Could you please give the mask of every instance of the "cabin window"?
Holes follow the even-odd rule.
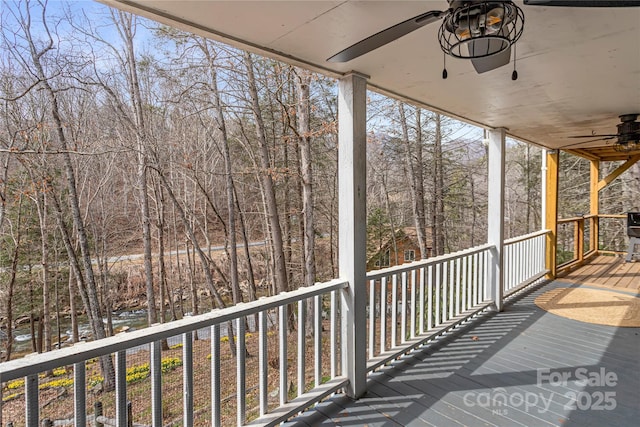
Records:
[[[415,250],[405,250],[404,253],[404,261],[406,262],[410,262],[415,260]]]
[[[382,268],[383,267],[389,267],[390,265],[390,250],[386,250],[381,256],[380,263]]]

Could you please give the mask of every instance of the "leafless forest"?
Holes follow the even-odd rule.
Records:
[[[71,317],[73,343],[80,339],[75,315],[84,314],[96,340],[114,334],[110,313],[123,308],[146,307],[149,323],[162,322],[326,280],[337,276],[337,85],[335,80],[123,13],[92,2],[3,3],[1,11],[0,120],[0,360],[12,359],[13,325],[19,320],[31,326],[31,351],[45,352],[57,347],[56,318]],[[430,245],[436,255],[486,242],[487,162],[482,129],[370,92],[368,110],[368,233],[373,247],[398,227],[416,227],[420,245]],[[511,237],[541,228],[541,149],[509,139],[507,161],[506,233]],[[583,159],[562,156],[561,217],[588,213],[589,164]],[[601,198],[602,213],[620,213],[640,208],[640,169],[637,165],[605,190]],[[609,230],[622,245],[624,228],[612,223]]]

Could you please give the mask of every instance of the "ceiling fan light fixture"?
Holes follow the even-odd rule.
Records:
[[[505,22],[504,17],[504,8],[494,8],[487,13],[484,19],[487,34],[494,34],[500,32],[504,24],[509,22]]]
[[[615,151],[620,152],[626,153],[638,150],[640,150],[640,141],[638,140],[630,140],[626,142],[617,142],[613,147]]]
[[[475,1],[471,2],[460,2],[444,20],[438,32],[438,38],[442,49],[445,53],[457,58],[468,59],[482,58],[498,54],[505,51],[519,39],[522,34],[524,25],[524,15],[521,9],[511,1]],[[492,42],[479,44],[473,42],[480,40],[492,40]],[[477,49],[476,46],[484,46],[484,49]]]

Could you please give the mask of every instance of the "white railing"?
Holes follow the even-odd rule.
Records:
[[[172,386],[163,373],[162,342],[167,339],[179,356],[176,365],[181,365],[182,407],[180,418],[171,423],[189,427],[194,425],[194,415],[210,418],[206,425],[245,425],[250,417],[255,425],[274,425],[343,387],[348,381],[340,375],[340,292],[348,286],[344,280],[332,281],[192,317],[69,347],[0,364],[0,382],[7,384],[24,381],[24,420],[0,419],[0,425],[8,424],[40,427],[40,379],[48,372],[73,365],[74,419],[67,420],[69,425],[81,426],[92,425],[97,419],[95,415],[87,416],[87,369],[94,359],[106,356],[115,359],[115,393],[109,397],[103,391],[104,401],[114,402],[101,408],[106,415],[97,420],[108,425],[127,426],[131,421],[159,426],[167,425],[163,415],[163,405],[167,405],[166,388]],[[128,359],[140,360],[140,355],[146,358],[148,379],[137,407],[128,410],[128,388],[132,367]],[[229,341],[229,335],[235,335],[236,357],[224,357],[221,342]],[[195,344],[208,340],[194,340],[196,334],[208,337],[210,356],[196,351]],[[199,362],[208,359],[209,376],[195,370],[194,357]],[[258,318],[257,333],[245,333],[245,324],[255,326],[254,315]],[[258,353],[258,357],[247,358],[248,350]],[[175,400],[177,393],[173,383],[171,398]],[[235,414],[228,414],[228,406],[235,406]],[[298,332],[289,334],[296,321]],[[312,330],[313,337],[305,335],[305,329]],[[312,328],[305,328],[305,322],[313,322]],[[312,311],[312,316],[305,315],[309,306]],[[221,401],[227,402],[223,411]],[[65,425],[58,420],[54,425]],[[293,360],[296,367],[288,365]]]
[[[368,325],[368,370],[371,371],[417,346],[430,337],[439,334],[488,305],[488,273],[491,245],[484,245],[475,248],[367,273],[368,287],[368,307],[367,311]]]
[[[531,283],[544,277],[547,273],[545,262],[546,246],[546,237],[550,230],[543,230],[514,238],[505,240],[504,245],[504,295],[506,296]]]
[[[207,425],[275,425],[346,386],[349,382],[341,368],[342,347],[348,327],[342,324],[341,301],[351,297],[347,281],[336,280],[220,310],[99,340],[0,364],[0,383],[7,384],[24,379],[24,420],[0,419],[0,427],[10,422],[31,427],[40,427],[41,374],[73,365],[74,417],[67,424],[83,427],[97,420],[108,425],[126,426],[131,421],[158,426],[168,425],[163,409],[169,395],[175,399],[175,383],[171,391],[165,391],[172,373],[163,373],[162,345],[166,341],[178,355],[182,399],[177,418],[170,423],[193,427],[196,414],[198,419],[207,418]],[[491,244],[367,273],[368,293],[367,318],[367,347],[366,370],[370,372],[464,321],[490,306],[492,255],[496,250]],[[547,230],[504,241],[504,294],[513,293],[525,285],[541,279],[545,273],[545,242]],[[105,356],[115,359],[115,393],[102,392],[106,404],[98,415],[87,415],[87,383],[94,381],[87,375],[92,359]],[[148,362],[148,378],[127,389],[132,358]],[[134,389],[142,403],[132,411],[127,401]],[[220,345],[234,336],[236,353],[231,358],[231,347]],[[252,332],[244,333],[248,324]],[[57,419],[56,425],[66,425]]]

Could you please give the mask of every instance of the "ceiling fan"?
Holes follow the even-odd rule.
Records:
[[[522,34],[524,26],[524,12],[511,0],[448,0],[449,7],[446,11],[434,10],[426,12],[385,29],[366,38],[350,46],[327,59],[330,62],[347,62],[387,44],[431,23],[442,20],[437,38],[444,53],[457,58],[470,59],[478,74],[509,64],[511,56],[511,46],[515,44]],[[640,0],[524,0],[524,5],[537,6],[587,7],[629,7],[640,6]],[[518,79],[515,67],[511,79]],[[446,67],[443,71],[443,78],[447,78]]]
[[[589,141],[582,141],[562,147],[565,148],[596,141],[616,140],[613,147],[616,151],[625,152],[640,150],[640,122],[637,121],[639,114],[627,114],[619,116],[621,122],[617,126],[617,133],[613,134],[596,134],[573,136],[568,138],[576,138],[580,139],[591,138]]]

